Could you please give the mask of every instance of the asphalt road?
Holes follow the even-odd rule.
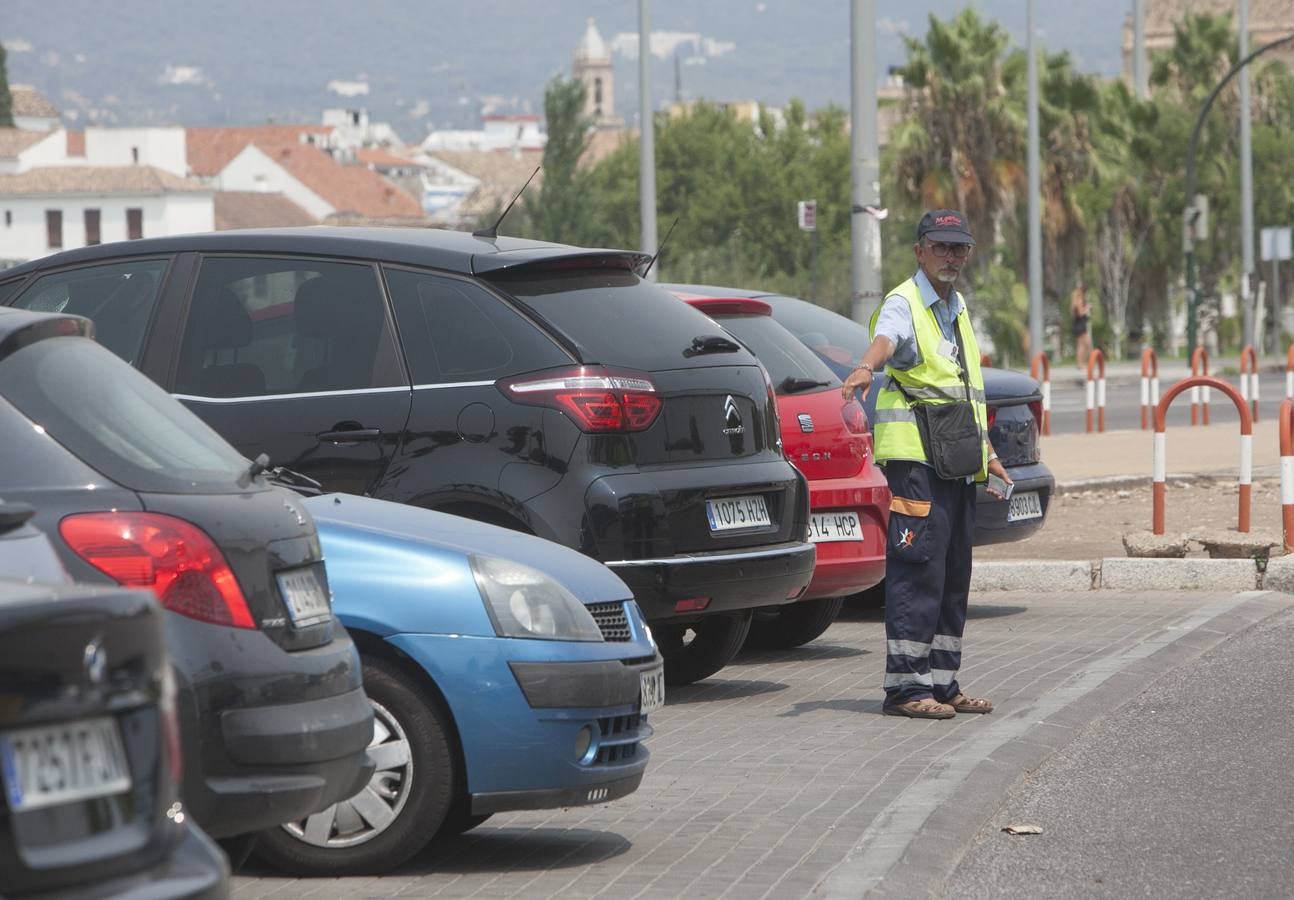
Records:
[[[1058,367],[1052,371],[1051,398],[1051,430],[1053,434],[1076,433],[1086,431],[1086,404],[1085,377],[1075,369]],[[1105,426],[1106,431],[1140,429],[1140,381],[1133,379],[1107,382]],[[1265,371],[1260,374],[1259,397],[1261,418],[1274,418],[1284,397],[1285,378],[1283,373]],[[1210,418],[1212,422],[1237,422],[1238,414],[1233,403],[1219,391],[1211,391]],[[1175,398],[1166,419],[1169,426],[1190,424],[1190,392]],[[1178,380],[1163,378],[1160,383],[1161,396]],[[1234,376],[1220,376],[1239,390],[1239,377]]]
[[[943,897],[1290,897],[1294,878],[1294,791],[1289,776],[1294,767],[1294,708],[1289,701],[1289,648],[1294,640],[1294,613],[1287,611],[1222,643],[1190,664],[1162,675],[1127,705],[1098,720],[1036,771],[980,830],[970,851],[944,884]],[[1011,837],[999,829],[1020,822],[1043,827],[1041,835]]]

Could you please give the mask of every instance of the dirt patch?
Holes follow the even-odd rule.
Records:
[[[1152,528],[1152,491],[1148,484],[1136,487],[1059,493],[1053,497],[1046,523],[1038,533],[1025,541],[976,547],[975,560],[1057,559],[1080,560],[1125,555],[1121,537],[1128,532]],[[1236,530],[1238,518],[1238,487],[1234,479],[1201,479],[1168,482],[1165,506],[1165,530],[1168,535],[1186,534],[1199,527]],[[1281,533],[1281,512],[1279,478],[1256,479],[1252,488],[1251,533],[1261,533],[1279,540]],[[1204,557],[1202,550],[1193,549],[1189,556]]]

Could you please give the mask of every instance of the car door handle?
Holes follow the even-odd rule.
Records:
[[[382,435],[381,429],[375,428],[356,428],[354,429],[342,429],[323,432],[317,435],[317,439],[322,442],[343,443],[362,441],[369,441],[379,439]]]

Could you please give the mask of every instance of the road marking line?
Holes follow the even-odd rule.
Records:
[[[1160,632],[1128,648],[1093,661],[1063,683],[1040,697],[1037,702],[997,719],[953,754],[931,764],[930,773],[903,790],[871,823],[843,861],[818,882],[813,895],[831,898],[856,898],[881,883],[903,856],[928,818],[965,782],[975,768],[1005,744],[1023,735],[1042,721],[1089,693],[1126,667],[1172,644],[1222,614],[1268,592],[1245,591],[1207,603],[1179,624],[1162,627]]]

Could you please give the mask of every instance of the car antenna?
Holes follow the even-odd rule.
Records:
[[[645,279],[663,250],[680,218],[676,216],[665,236],[662,240],[655,253],[648,262],[646,267],[640,275],[640,277]]]
[[[529,184],[542,168],[538,166],[509,203],[492,226],[486,229],[481,229],[473,232],[473,236],[494,239],[498,237],[498,227]]]

